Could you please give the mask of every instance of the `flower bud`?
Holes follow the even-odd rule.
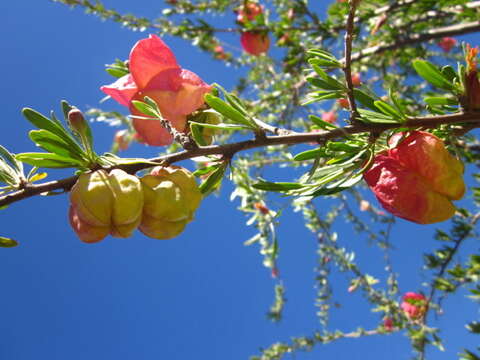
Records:
[[[250,31],[246,32],[243,32],[241,36],[241,44],[243,49],[248,53],[252,55],[257,56],[268,51],[270,44],[270,40],[268,34]]]
[[[171,167],[155,167],[150,174],[145,176],[141,179],[145,200],[143,210],[143,217],[139,228],[143,233],[149,237],[157,239],[169,239],[179,235],[193,218],[194,211],[197,209],[201,201],[202,197],[194,177],[189,171],[183,168],[171,166]]]
[[[414,320],[421,319],[424,315],[427,309],[427,301],[424,295],[419,293],[411,292],[407,292],[403,297],[402,302],[400,306],[405,314],[409,319]]]
[[[108,173],[104,170],[100,170],[81,174],[72,189],[70,195],[71,206],[69,212],[70,223],[81,240],[88,243],[99,242],[109,234],[115,237],[125,238],[130,236],[140,222],[144,199],[141,184],[138,178],[119,169],[115,169]]]
[[[402,134],[397,134],[390,139],[390,145],[394,145],[393,148],[376,156],[372,166],[364,175],[365,180],[378,199],[384,209],[396,216],[421,224],[427,224],[444,221],[453,216],[455,212],[455,208],[451,201],[461,199],[465,191],[465,185],[462,178],[463,170],[463,164],[449,153],[442,140],[431,134],[420,131],[414,131],[402,141]]]
[[[79,109],[75,108],[72,108],[68,113],[68,122],[73,130],[77,132],[79,134],[84,134],[88,128],[88,125],[82,113]]]
[[[128,136],[128,131],[124,129],[125,130],[120,130],[115,133],[114,138],[114,142],[120,151],[121,150],[127,150],[130,144],[130,140]]]
[[[367,211],[371,209],[371,207],[370,203],[366,200],[363,200],[363,198],[360,202],[360,206],[359,207],[361,212]]]

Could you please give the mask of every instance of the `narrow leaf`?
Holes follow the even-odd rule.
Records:
[[[215,190],[220,183],[223,178],[226,169],[226,165],[225,164],[221,164],[218,168],[211,173],[208,177],[199,187],[200,190],[202,194],[206,195]]]
[[[14,247],[18,246],[18,242],[10,238],[2,237],[0,235],[0,247],[11,248],[9,247]]]
[[[160,114],[157,113],[154,108],[144,102],[136,100],[132,100],[131,102],[137,110],[143,114],[154,118],[158,118]]]
[[[453,85],[443,73],[435,66],[431,63],[425,60],[418,60],[418,59],[413,62],[413,66],[417,73],[423,78],[430,83],[436,87],[441,88],[447,90],[453,90]]]
[[[82,165],[82,163],[74,159],[50,153],[21,153],[16,155],[17,159],[25,163],[29,164],[33,166],[47,168],[63,168],[78,167]]]
[[[33,142],[34,142],[40,147],[49,152],[57,154],[64,157],[70,158],[74,158],[81,161],[85,159],[83,152],[77,153],[65,142],[59,137],[52,133],[45,130],[33,130],[29,132],[29,136]]]
[[[257,128],[256,124],[249,120],[246,116],[224,101],[217,97],[210,94],[206,94],[205,99],[206,103],[218,112],[225,116],[227,118],[238,124],[242,124],[247,126],[248,128],[253,129]]]
[[[261,181],[257,183],[252,185],[255,188],[260,190],[271,191],[285,192],[285,191],[301,189],[305,187],[304,185],[298,183],[280,182],[275,182]]]

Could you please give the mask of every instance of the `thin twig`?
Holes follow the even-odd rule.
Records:
[[[354,87],[352,79],[351,69],[352,53],[352,47],[354,28],[354,19],[357,5],[360,0],[350,0],[349,3],[350,7],[348,16],[347,20],[345,38],[345,64],[343,68],[347,84],[347,96],[350,108],[350,120],[352,124],[357,120],[358,114],[353,91]]]
[[[480,31],[480,20],[477,21],[448,26],[429,30],[423,33],[418,34],[414,34],[406,38],[399,39],[393,43],[383,44],[367,48],[358,52],[352,54],[352,61],[357,61],[370,56],[380,54],[386,51],[399,49],[405,46],[440,38],[447,36],[461,35],[478,31]]]
[[[449,253],[447,257],[442,264],[436,275],[434,277],[431,284],[431,288],[426,302],[427,304],[427,310],[424,316],[424,324],[426,324],[426,320],[431,303],[436,293],[437,289],[435,285],[436,280],[443,277],[455,255],[458,253],[460,247],[463,243],[471,234],[474,229],[475,225],[480,219],[480,212],[474,215],[471,219],[469,223],[470,229],[464,233],[461,237],[456,240],[454,246]],[[425,360],[425,350],[427,342],[422,340],[420,351],[419,350],[421,360]]]

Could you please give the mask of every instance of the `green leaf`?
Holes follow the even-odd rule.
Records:
[[[398,123],[400,122],[396,119],[392,117],[386,115],[382,113],[375,112],[363,109],[358,109],[358,110],[360,114],[361,115],[360,120],[368,123],[384,123],[388,124],[393,123]]]
[[[447,292],[451,292],[455,290],[455,286],[445,278],[436,278],[434,282],[434,286],[438,289]]]
[[[111,67],[113,68],[109,68],[105,69],[106,72],[112,76],[118,78],[120,78],[129,73],[127,70],[119,68],[117,68]]]
[[[23,108],[22,113],[28,121],[29,121],[37,128],[46,130],[62,138],[63,139],[67,133],[65,129],[57,123],[49,119],[43,115],[32,109],[28,108]]]
[[[154,118],[158,118],[160,114],[151,106],[144,102],[136,100],[131,100],[132,103],[137,110],[143,114]]]
[[[201,127],[199,125],[200,123],[193,122],[189,122],[190,126],[191,134],[194,140],[197,144],[201,146],[205,146],[208,145],[206,141],[203,136]]]
[[[307,105],[315,102],[319,102],[324,100],[335,99],[341,98],[344,97],[343,92],[339,91],[317,91],[310,94],[309,93],[309,98],[308,98],[301,104],[303,105]]]
[[[480,322],[474,321],[466,325],[467,330],[473,333],[480,334]]]
[[[309,63],[313,65],[321,66],[330,68],[331,67],[340,67],[342,66],[338,61],[334,60],[330,60],[315,58],[313,58],[309,60]]]
[[[317,116],[313,115],[309,115],[309,118],[314,124],[323,129],[329,130],[338,128],[338,126],[336,125],[325,121],[321,118]]]
[[[210,173],[216,169],[219,165],[220,164],[215,164],[213,165],[212,165],[200,168],[193,172],[193,174],[195,177],[199,177]]]
[[[362,174],[351,177],[347,177],[338,181],[334,183],[331,183],[314,191],[311,195],[315,197],[321,196],[332,195],[339,192],[346,190],[360,182],[363,178]]]
[[[199,187],[200,190],[203,195],[206,195],[213,191],[218,187],[222,180],[226,169],[226,164],[222,162],[208,177]]]
[[[77,153],[65,142],[59,137],[48,131],[44,130],[33,130],[29,132],[29,136],[32,141],[45,150],[67,158],[74,158],[81,161],[85,160],[84,152]]]
[[[243,125],[227,124],[224,123],[216,124],[201,123],[193,121],[189,121],[190,124],[193,124],[200,127],[208,128],[220,130],[234,131],[239,130],[247,130],[252,128]]]
[[[305,151],[295,155],[293,158],[294,161],[302,161],[314,159],[320,156],[325,155],[325,150],[322,148],[316,148],[318,149],[313,149]]]
[[[67,122],[68,117],[68,113],[73,109],[73,105],[72,107],[66,100],[62,100],[61,102],[61,106],[64,117],[64,118]]]
[[[400,113],[402,118],[405,118],[405,108],[398,99],[394,91],[393,87],[390,87],[389,92],[389,96],[392,101],[394,106],[398,112],[399,113]]]
[[[0,247],[11,248],[9,247],[14,247],[18,246],[18,242],[10,238],[2,237],[0,235]]]
[[[256,129],[257,127],[253,121],[249,119],[243,114],[227,103],[219,98],[210,94],[205,94],[205,101],[208,105],[227,118],[238,124],[242,124],[246,126],[251,129]]]
[[[435,66],[431,63],[425,60],[417,60],[419,59],[413,61],[413,66],[418,74],[419,75],[431,84],[436,87],[447,90],[452,90],[454,87],[447,77]]]
[[[468,350],[464,349],[465,353],[460,354],[460,360],[480,360],[480,357],[475,354],[472,352]]]
[[[340,82],[334,78],[330,76],[322,69],[318,66],[314,64],[312,64],[312,66],[315,72],[326,82],[330,85],[339,90],[346,90],[345,86]]]
[[[283,192],[293,190],[301,189],[305,187],[304,185],[298,183],[284,182],[273,182],[263,181],[263,180],[251,185],[255,188],[260,190],[271,191]]]
[[[318,49],[309,49],[311,50],[307,50],[307,54],[316,57],[316,59],[309,59],[309,62],[313,60],[316,60],[316,65],[318,65],[322,66],[323,64],[321,62],[322,60],[329,64],[335,64],[330,66],[341,67],[342,65],[335,57],[333,54],[324,50]],[[324,66],[328,66],[330,65],[324,65]]]
[[[400,120],[402,120],[404,117],[399,111],[389,104],[379,100],[378,100],[374,102],[374,104],[377,108],[379,110],[386,115],[394,118]]]
[[[307,77],[306,80],[311,84],[316,87],[323,89],[330,90],[343,90],[343,88],[341,85],[337,85],[336,83],[332,81],[328,81],[314,77]]]
[[[455,71],[452,66],[448,65],[442,67],[441,72],[450,82],[453,82],[456,77],[457,77],[457,73]]]
[[[327,147],[330,150],[335,151],[352,152],[357,153],[361,150],[361,146],[359,145],[353,144],[349,144],[342,142],[328,142]]]
[[[82,162],[76,160],[68,157],[64,157],[56,154],[50,153],[21,153],[16,155],[17,159],[25,163],[29,164],[33,166],[45,168],[63,168],[78,167],[82,166]]]
[[[375,99],[371,96],[365,92],[359,89],[355,88],[354,88],[353,92],[355,100],[359,101],[362,105],[375,111],[377,110],[374,103]]]
[[[214,84],[214,86],[221,90],[225,98],[230,105],[245,116],[249,116],[242,102],[237,96],[232,93],[227,92],[223,87],[218,84]]]
[[[458,101],[457,100],[453,98],[441,97],[427,97],[423,99],[428,105],[433,106],[453,106],[458,105]]]
[[[19,162],[15,159],[14,155],[9,152],[6,148],[0,145],[0,157],[4,159],[8,165],[9,164],[17,173],[21,173],[23,172],[23,168]]]
[[[74,151],[79,153],[83,151],[78,144],[67,130],[58,122],[53,121],[49,119],[43,115],[32,109],[28,108],[23,108],[22,113],[26,119],[32,123],[36,127],[40,129],[46,130],[56,135],[66,142],[72,147]]]

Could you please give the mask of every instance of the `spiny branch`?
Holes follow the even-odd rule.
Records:
[[[289,146],[297,144],[314,142],[323,143],[330,139],[343,138],[350,135],[362,133],[373,133],[377,134],[387,130],[398,128],[435,128],[439,125],[465,123],[480,125],[480,113],[471,112],[429,117],[421,117],[411,118],[401,124],[397,123],[382,124],[361,122],[328,131],[307,133],[298,133],[276,136],[267,136],[234,143],[201,147],[149,159],[148,162],[115,166],[129,173],[134,173],[152,166],[152,162],[166,165],[201,156],[215,155],[232,156],[238,152],[250,149],[274,145],[285,145]],[[0,207],[5,206],[26,198],[57,190],[68,191],[76,183],[77,175],[65,179],[39,184],[28,184],[22,189],[0,197]]]

